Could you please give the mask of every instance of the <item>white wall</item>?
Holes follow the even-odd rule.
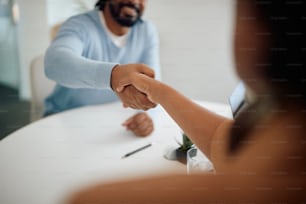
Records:
[[[47,11],[48,17],[48,23],[49,27],[51,27],[56,24],[62,22],[69,17],[78,13],[80,13],[93,8],[96,2],[96,0],[45,0],[47,1],[48,13]]]
[[[237,82],[233,69],[232,52],[232,34],[234,10],[234,5],[233,0],[148,0],[148,6],[144,17],[154,22],[158,29],[160,34],[161,44],[161,63],[162,67],[163,81],[174,87],[189,97],[196,99],[223,102],[227,102],[227,99]],[[41,38],[42,43],[33,44],[28,39],[26,44],[32,52],[31,57],[35,53],[40,53],[46,45],[47,41],[46,25],[42,25],[44,19],[41,19],[43,15],[42,5],[45,0],[28,0],[22,5],[27,7],[30,12],[25,16],[33,22],[34,29],[43,28],[42,30],[38,31],[39,35],[33,32],[36,38]],[[76,0],[46,0],[48,7],[48,28],[56,23],[65,19],[72,14],[76,13],[78,9],[75,4]],[[93,7],[95,0],[85,0],[87,7]],[[28,86],[23,88],[23,93],[27,93]],[[28,63],[29,56],[23,62],[23,64]],[[28,37],[33,40],[33,35]],[[26,82],[25,74],[23,81]]]
[[[146,18],[152,20],[159,30],[161,42],[161,60],[163,81],[169,84],[179,90],[186,95],[194,99],[222,102],[227,102],[227,98],[233,90],[237,82],[233,68],[232,51],[232,38],[234,11],[234,2],[230,0],[149,0],[146,12]]]

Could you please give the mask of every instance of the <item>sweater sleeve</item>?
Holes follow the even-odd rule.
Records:
[[[82,56],[84,49],[84,45],[86,42],[86,32],[89,32],[82,25],[81,19],[74,19],[72,18],[65,22],[62,26],[56,38],[47,50],[45,56],[45,72],[47,77],[55,81],[59,84],[71,88],[90,88],[101,89],[110,88],[110,78],[112,69],[117,63],[102,62],[89,59]]]

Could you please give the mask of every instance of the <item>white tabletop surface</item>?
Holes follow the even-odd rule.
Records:
[[[62,203],[66,196],[80,187],[99,182],[105,182],[120,179],[125,179],[156,174],[167,173],[186,172],[186,166],[178,162],[166,160],[163,156],[168,149],[178,147],[176,140],[181,140],[181,130],[165,112],[162,108],[158,107],[155,112],[155,129],[151,136],[144,138],[140,138],[127,131],[121,125],[127,118],[135,114],[136,110],[126,109],[118,102],[114,103],[80,108],[60,113],[35,122],[11,134],[0,142],[0,204],[55,204]],[[229,106],[216,103],[200,102],[207,108],[224,116],[231,117],[231,112]],[[152,142],[152,146],[127,158],[122,159],[122,155]]]

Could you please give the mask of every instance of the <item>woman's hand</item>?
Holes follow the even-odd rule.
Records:
[[[117,66],[113,68],[111,76],[111,86],[121,100],[123,104],[124,107],[129,107],[134,109],[138,109],[147,110],[156,106],[157,105],[153,103],[149,100],[148,100],[147,96],[138,90],[133,86],[127,86],[119,92],[117,91],[119,86],[119,83],[126,78],[130,78],[133,75],[138,74],[142,74],[147,76],[151,78],[154,78],[154,71],[147,66],[143,64],[127,64],[125,65],[117,65]]]
[[[121,79],[116,89],[117,92],[123,92],[126,88],[127,87],[131,85],[135,87],[139,92],[141,92],[146,95],[151,102],[155,104],[157,104],[159,100],[158,97],[161,93],[159,93],[158,88],[161,84],[162,83],[152,78],[140,73],[134,73]]]

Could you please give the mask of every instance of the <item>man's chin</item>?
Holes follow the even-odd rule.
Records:
[[[122,26],[127,27],[131,27],[135,25],[139,20],[139,19],[134,20],[128,19],[117,19],[117,22]]]

